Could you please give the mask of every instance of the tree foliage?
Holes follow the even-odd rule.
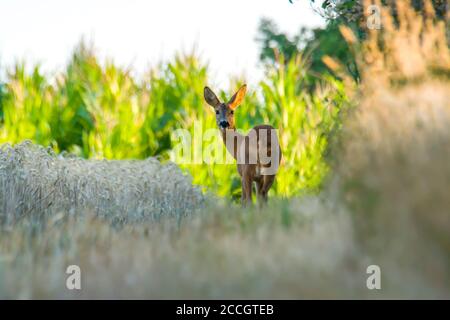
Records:
[[[339,31],[339,25],[343,24],[351,28],[355,34],[361,39],[365,38],[366,34],[365,24],[363,20],[363,0],[308,0],[317,12],[326,19],[326,26],[323,28],[317,28],[311,29],[301,28],[298,33],[290,37],[286,34],[278,30],[277,26],[274,22],[267,19],[261,20],[257,40],[260,45],[260,60],[264,63],[274,63],[277,59],[277,55],[281,55],[289,59],[300,52],[307,56],[310,64],[309,70],[314,77],[318,78],[329,69],[321,62],[324,56],[332,56],[338,60],[347,68],[347,72],[352,75],[355,80],[359,80],[359,75],[353,55]],[[447,0],[433,0],[432,2],[437,19],[445,18],[447,14]],[[421,12],[424,11],[424,0],[412,0],[411,2],[416,10]],[[386,0],[382,0],[381,3],[390,5],[394,19],[397,15],[395,1]],[[293,4],[294,0],[288,0]]]
[[[260,59],[262,63],[267,64],[278,63],[279,56],[286,57],[284,61],[288,61],[294,56],[301,52],[305,57],[309,66],[308,80],[313,83],[329,70],[322,62],[322,58],[327,55],[338,58],[347,67],[347,71],[357,79],[358,75],[353,57],[348,47],[339,30],[339,26],[341,19],[329,21],[324,28],[316,28],[309,30],[305,28],[301,28],[297,34],[291,37],[279,31],[277,25],[272,21],[264,18],[260,23],[257,40],[260,45]],[[354,30],[358,33],[358,29],[355,25]]]
[[[352,22],[361,20],[363,16],[363,0],[308,0],[316,11],[328,19],[342,19],[348,22]],[[432,0],[431,3],[432,3],[437,17],[441,19],[446,17],[448,9],[448,0]],[[420,11],[424,11],[425,1],[423,0],[407,0],[406,1],[411,3],[416,10]],[[393,15],[396,16],[396,2],[405,0],[381,0],[381,4],[391,6]],[[294,0],[288,0],[293,4]]]

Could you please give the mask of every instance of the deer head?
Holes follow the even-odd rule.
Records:
[[[207,103],[214,108],[216,115],[216,122],[219,128],[223,130],[228,129],[235,129],[234,111],[242,102],[245,96],[246,92],[246,86],[245,84],[239,88],[239,89],[232,97],[227,103],[222,103],[217,97],[213,91],[208,87],[204,87],[204,97]]]

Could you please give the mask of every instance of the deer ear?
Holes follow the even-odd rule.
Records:
[[[245,83],[244,85],[239,88],[239,89],[233,96],[228,103],[230,108],[233,110],[235,109],[242,103],[245,96],[247,87]]]
[[[215,108],[220,105],[220,101],[219,100],[215,94],[210,88],[206,86],[204,89],[204,97],[207,103],[211,106]]]

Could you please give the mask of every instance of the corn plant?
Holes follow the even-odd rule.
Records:
[[[266,80],[261,81],[261,87],[263,91],[263,121],[279,129],[280,144],[283,151],[284,160],[277,178],[275,189],[277,194],[289,196],[305,191],[317,190],[328,171],[328,166],[324,158],[328,143],[329,135],[339,123],[339,115],[341,110],[347,102],[342,84],[338,81],[327,77],[322,85],[314,94],[309,94],[305,89],[306,84],[301,81],[307,77],[307,69],[300,55],[286,63],[282,62],[276,69],[269,70]]]

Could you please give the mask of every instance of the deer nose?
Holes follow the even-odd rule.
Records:
[[[229,127],[229,125],[228,121],[224,120],[223,120],[221,121],[220,121],[219,125],[221,126],[219,127],[225,128]]]

